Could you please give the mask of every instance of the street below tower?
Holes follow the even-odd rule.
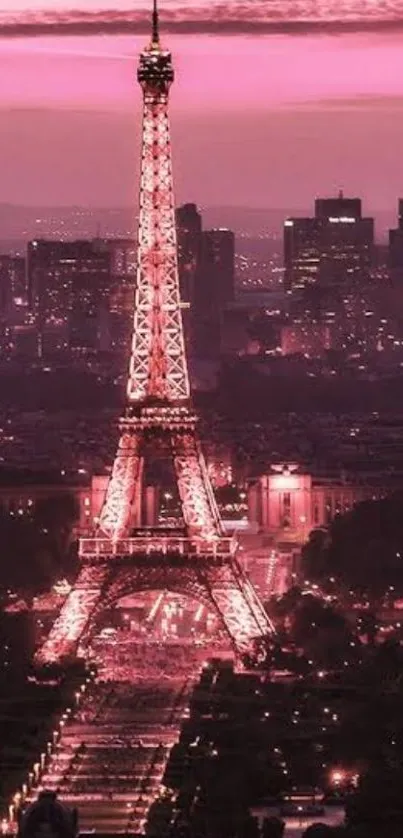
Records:
[[[77,697],[77,708],[62,728],[61,735],[34,794],[42,788],[56,789],[61,800],[78,810],[80,831],[107,833],[144,833],[150,807],[164,798],[163,776],[172,746],[178,741],[182,720],[186,715],[188,699],[201,662],[201,652],[195,653],[191,646],[178,655],[178,645],[162,647],[157,643],[132,645],[130,655],[130,641],[128,636],[126,643],[120,646],[117,653],[109,653],[110,672],[105,667],[105,654],[102,673],[92,681],[82,698]],[[120,664],[124,653],[129,654],[126,666]],[[161,676],[162,657],[164,658],[165,674]]]

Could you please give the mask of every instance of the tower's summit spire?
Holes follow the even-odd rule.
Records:
[[[145,97],[157,97],[162,96],[167,97],[169,90],[174,78],[171,55],[169,51],[161,48],[159,29],[159,23],[158,0],[152,0],[151,33],[151,39],[149,43],[140,54],[140,59],[137,76],[139,82],[143,89]]]
[[[153,0],[152,23],[152,47],[158,47],[160,43],[159,38],[159,20],[157,0]]]

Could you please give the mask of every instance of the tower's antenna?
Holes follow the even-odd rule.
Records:
[[[157,47],[159,44],[159,20],[158,13],[157,0],[153,0],[152,23],[152,45]]]

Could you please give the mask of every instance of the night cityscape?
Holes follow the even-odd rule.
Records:
[[[402,838],[403,826],[403,187],[400,181],[403,3],[323,0],[229,3],[132,2],[88,0],[73,11],[65,1],[0,4],[0,49],[4,65],[3,127],[0,131],[0,388],[0,833],[21,838],[75,838],[86,833],[174,838]]]

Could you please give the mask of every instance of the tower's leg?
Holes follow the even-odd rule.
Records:
[[[74,657],[78,643],[89,622],[91,617],[97,606],[102,595],[103,589],[108,576],[109,570],[106,564],[83,566],[72,589],[67,597],[59,615],[42,647],[36,652],[35,661],[39,665],[62,662],[67,659]]]
[[[189,530],[189,534],[209,539],[222,535],[222,529],[218,510],[207,471],[205,460],[194,430],[188,432],[172,434],[172,442],[174,466],[180,495],[185,523]]]
[[[243,573],[237,561],[233,559],[220,564],[200,556],[200,561],[194,560],[175,565],[156,559],[144,562],[144,557],[140,557],[139,563],[134,559],[129,562],[115,558],[106,581],[102,594],[94,604],[86,624],[81,631],[90,637],[96,620],[101,616],[103,611],[113,608],[121,598],[149,590],[166,590],[203,602],[209,610],[216,614],[235,651],[241,654],[251,650],[254,640],[270,634],[274,629],[249,580]]]
[[[195,598],[216,613],[235,650],[241,653],[250,650],[254,640],[272,633],[274,629],[253,587],[235,558],[220,562],[210,557],[200,556],[200,560],[193,559],[171,564],[164,558],[156,556],[144,562],[144,554],[137,557],[114,557],[112,562],[107,558],[91,565],[84,565],[46,641],[36,655],[36,662],[40,664],[58,662],[74,656],[79,642],[84,634],[91,635],[96,618],[104,611],[114,607],[117,601],[125,596],[147,590],[166,590]]]
[[[127,535],[131,527],[140,525],[140,502],[143,462],[139,452],[140,440],[135,433],[124,431],[120,438],[118,449],[114,462],[112,473],[108,486],[105,501],[101,513],[99,525],[100,530],[111,539],[117,539],[123,535]]]
[[[236,557],[231,560],[231,570],[233,577],[247,604],[250,611],[253,615],[256,626],[259,628],[259,634],[265,635],[275,632],[275,627],[264,608],[260,599],[250,579],[244,571]]]
[[[243,573],[237,561],[233,560],[205,574],[202,570],[198,574],[201,583],[207,587],[211,601],[236,650],[241,653],[249,650],[254,639],[272,633],[274,629],[250,581]]]

